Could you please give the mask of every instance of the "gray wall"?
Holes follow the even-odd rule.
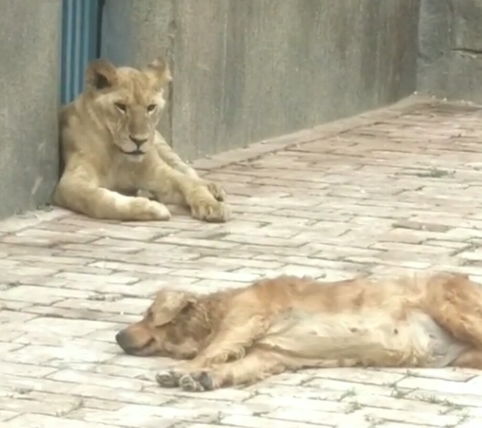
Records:
[[[162,128],[177,150],[186,158],[194,158],[307,127],[337,118],[350,115],[394,101],[414,91],[416,86],[418,0],[281,0],[107,0],[104,18],[103,55],[119,63],[133,63],[139,66],[167,50],[172,63],[174,78],[171,95],[172,100]]]
[[[172,51],[173,35],[173,28],[174,0],[105,0],[102,22],[102,56],[108,58],[118,65],[130,65],[142,67],[155,58],[162,56],[169,59]],[[171,113],[172,104],[170,101],[166,111],[161,121],[161,130],[164,136],[168,141],[172,142],[171,127]]]
[[[166,136],[183,156],[191,159],[346,116],[389,103],[410,94],[417,88],[440,95],[482,101],[480,78],[482,0],[141,0],[105,0],[102,54],[119,64],[142,65],[158,55],[168,55],[174,76],[169,105],[162,127]],[[0,0],[0,217],[37,206],[48,201],[58,174],[57,115],[59,92],[59,77],[61,0]],[[421,20],[418,27],[420,4]]]
[[[60,20],[61,6],[60,0],[0,0],[0,175],[0,218],[18,211],[35,207],[48,201],[57,177],[58,156],[57,137],[57,116],[59,93]]]
[[[434,94],[438,96],[454,99],[462,99],[482,103],[482,0],[422,0],[421,4],[418,82],[418,87],[420,91]]]

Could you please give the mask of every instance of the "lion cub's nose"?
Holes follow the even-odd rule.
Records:
[[[132,142],[133,142],[139,147],[143,144],[148,141],[148,138],[142,137],[136,137],[131,135],[129,136]]]

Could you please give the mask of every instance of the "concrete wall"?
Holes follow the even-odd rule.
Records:
[[[130,65],[142,67],[155,58],[160,56],[167,57],[172,53],[174,0],[105,0],[104,11],[102,19],[102,56],[108,58],[118,65]],[[160,127],[164,136],[168,141],[172,141],[171,128],[171,113],[172,103],[170,102],[162,119]]]
[[[181,154],[191,159],[353,114],[389,103],[417,90],[445,97],[482,102],[482,0],[143,0],[105,0],[102,54],[120,64],[142,65],[158,55],[168,55],[174,76],[169,107],[162,124],[163,132]],[[57,115],[60,81],[59,77],[61,0],[0,0],[0,217],[48,202],[58,174]]]
[[[184,157],[193,158],[239,146],[373,108],[396,100],[414,91],[416,83],[418,0],[345,0],[336,2],[332,0],[135,0],[107,0],[104,17],[103,55],[121,63],[133,62],[139,66],[166,49],[172,62],[174,78],[171,95],[172,100],[163,127],[174,146]]]
[[[169,107],[162,125],[164,133],[182,155],[191,159],[353,114],[394,101],[414,91],[416,82],[418,0],[201,0],[106,0],[103,25],[103,55],[120,64],[142,65],[159,55],[168,55],[174,76]],[[61,0],[0,0],[0,190],[0,217],[48,202],[58,174],[57,116],[60,81]]]
[[[422,0],[421,4],[418,81],[418,86],[420,91],[434,94],[438,96],[454,99],[462,99],[482,103],[482,0]]]
[[[35,207],[48,201],[57,177],[58,155],[57,132],[57,116],[59,93],[60,20],[61,8],[61,0],[0,0],[0,158],[0,218],[18,211]]]

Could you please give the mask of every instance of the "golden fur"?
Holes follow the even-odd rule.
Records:
[[[276,373],[308,367],[337,367],[360,366],[425,367],[461,366],[482,369],[482,288],[462,274],[439,273],[425,276],[406,277],[393,280],[356,279],[330,283],[321,283],[308,278],[282,277],[260,281],[248,287],[203,296],[179,291],[161,290],[141,321],[129,326],[117,334],[116,339],[125,352],[135,355],[159,355],[192,360],[181,365],[178,369],[161,373],[156,378],[163,387],[179,387],[191,391],[202,391],[229,385],[251,383]]]
[[[226,221],[230,211],[224,201],[224,191],[218,186],[200,179],[195,171],[183,162],[165,141],[156,129],[165,103],[164,90],[171,79],[168,66],[158,59],[142,70],[126,67],[117,68],[105,60],[96,60],[89,65],[86,74],[86,90],[74,101],[62,109],[60,116],[60,131],[64,170],[54,195],[54,202],[59,205],[95,218],[126,220],[168,220],[171,214],[163,203],[179,203],[189,207],[193,217],[208,221]],[[138,195],[146,193],[152,195],[155,201]]]

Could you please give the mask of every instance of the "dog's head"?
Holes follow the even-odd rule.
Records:
[[[158,293],[154,301],[145,314],[142,320],[129,326],[118,333],[115,338],[120,347],[128,354],[142,356],[157,355],[185,359],[192,358],[199,352],[200,342],[210,333],[201,319],[202,315],[196,309],[197,297],[193,294],[181,291],[163,290]]]

